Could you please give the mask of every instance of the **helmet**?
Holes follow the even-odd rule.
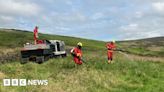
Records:
[[[115,40],[111,41],[114,43],[115,43]]]
[[[29,45],[31,43],[26,43],[26,45]]]
[[[82,47],[82,43],[80,42],[78,42],[77,45]]]

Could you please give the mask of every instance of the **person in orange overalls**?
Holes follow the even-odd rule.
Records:
[[[107,50],[108,61],[109,65],[113,59],[113,50],[117,47],[115,45],[115,41],[113,41],[109,43],[108,42],[106,46]]]
[[[34,44],[37,44],[38,36],[38,27],[37,25],[34,29],[33,34],[34,32]]]
[[[76,64],[81,65],[83,63],[82,60],[82,43],[80,41],[78,44],[77,42],[77,47],[73,48],[71,51],[71,53],[74,58],[73,59]]]

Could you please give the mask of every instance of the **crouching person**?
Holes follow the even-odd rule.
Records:
[[[74,47],[71,51],[71,53],[73,57],[73,59],[76,64],[81,65],[83,63],[82,60],[82,44],[83,43],[79,42],[77,43],[77,47]]]

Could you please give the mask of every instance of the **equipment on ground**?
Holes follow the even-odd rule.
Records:
[[[84,63],[86,63],[86,60],[83,58],[81,58],[81,61]]]

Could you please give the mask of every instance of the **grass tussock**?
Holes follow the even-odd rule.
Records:
[[[71,56],[64,58],[52,59],[42,64],[38,64],[34,63],[31,62],[23,65],[18,63],[19,62],[8,63],[1,65],[0,66],[0,72],[1,70],[0,76],[2,76],[6,78],[15,78],[36,79],[48,79],[49,83],[47,86],[37,86],[15,87],[5,87],[1,86],[1,92],[23,92],[25,91],[36,92],[88,92],[140,92],[144,91],[145,92],[162,92],[164,91],[163,84],[164,81],[162,81],[164,76],[163,71],[164,71],[163,67],[164,63],[146,62],[139,61],[133,62],[129,60],[129,59],[118,53],[116,53],[115,62],[111,64],[107,64],[106,59],[105,57],[92,58],[91,60],[89,56],[85,56],[87,62],[84,64],[80,66],[75,66]]]

